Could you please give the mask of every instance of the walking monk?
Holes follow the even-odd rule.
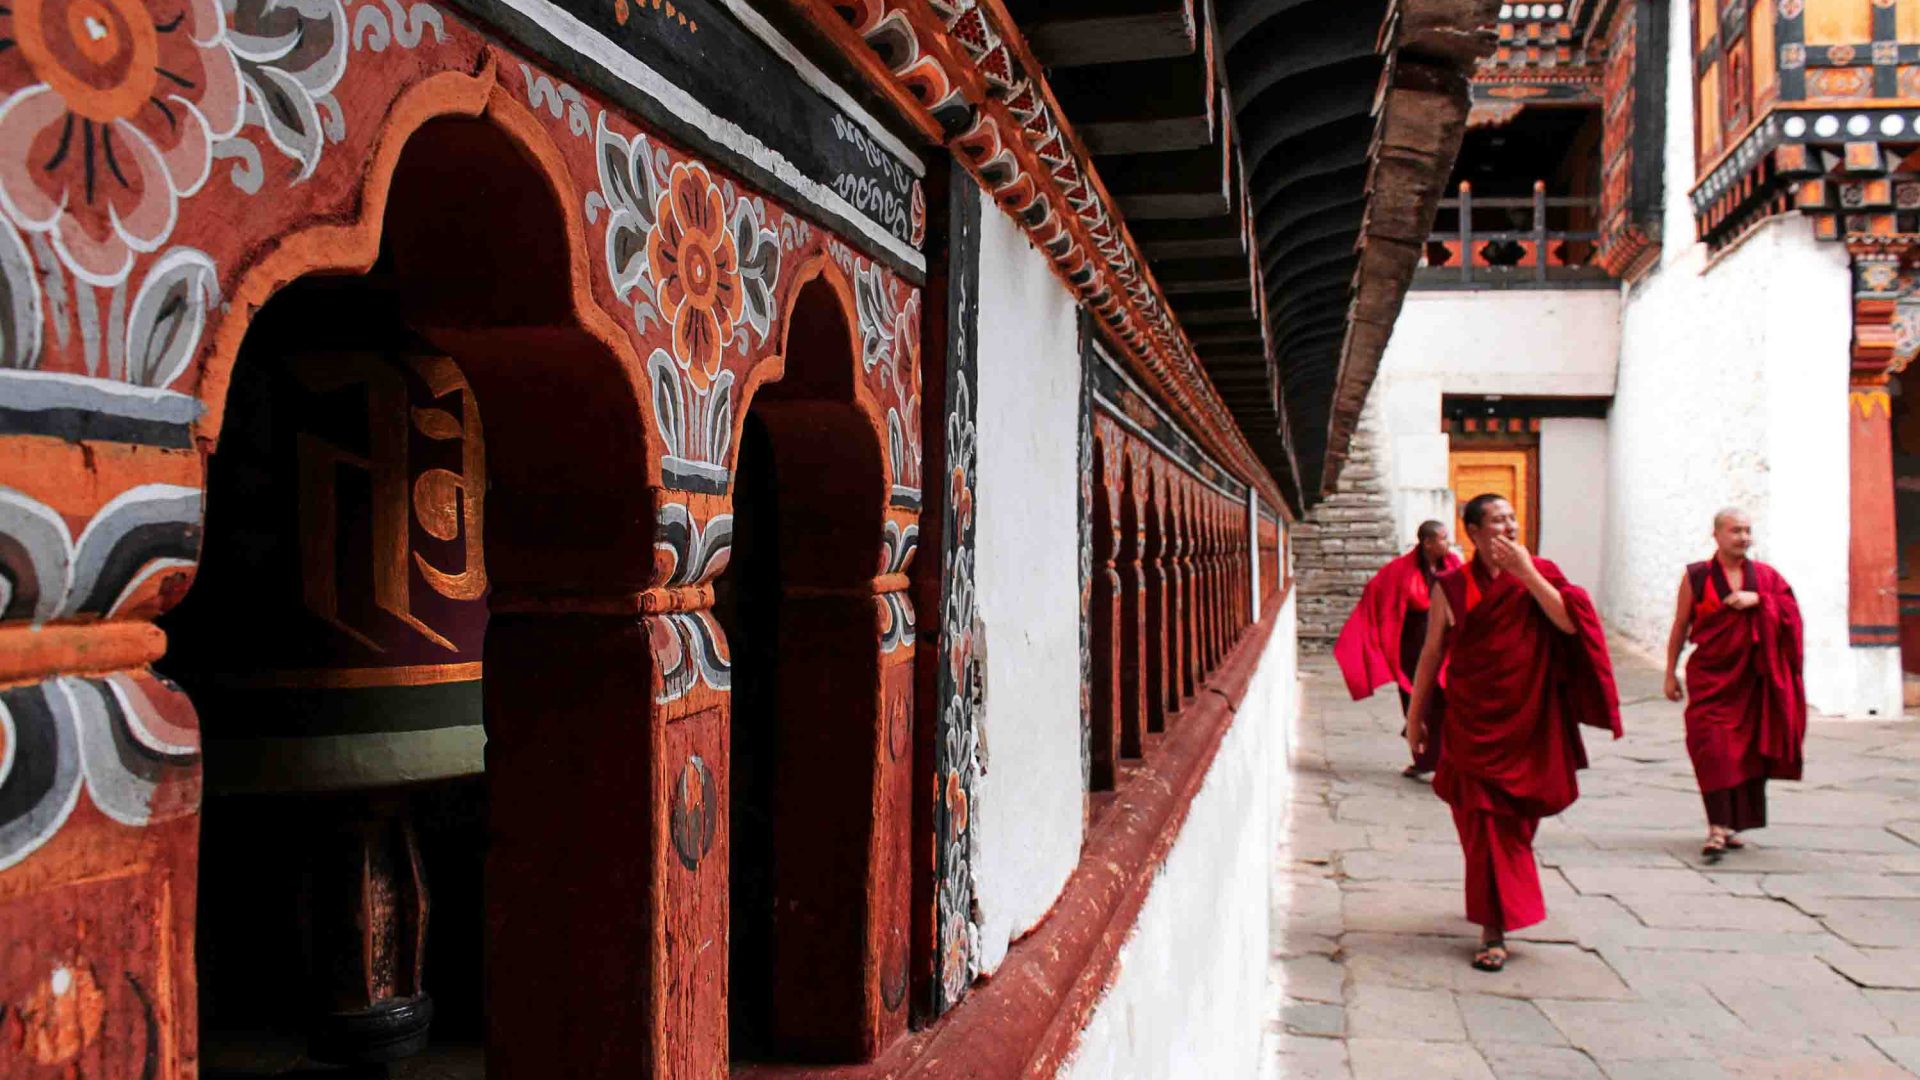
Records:
[[[1428,632],[1418,663],[1406,738],[1417,757],[1445,711],[1446,745],[1432,784],[1437,794],[1449,804],[1465,855],[1466,916],[1483,928],[1474,968],[1499,972],[1508,960],[1503,933],[1540,922],[1546,914],[1532,845],[1539,819],[1564,811],[1578,796],[1576,772],[1588,764],[1578,725],[1592,725],[1621,735],[1617,693],[1600,621],[1587,592],[1571,584],[1552,562],[1534,557],[1519,543],[1515,509],[1502,497],[1482,494],[1467,503],[1461,518],[1477,552],[1471,562],[1438,578],[1433,594]],[[1437,688],[1444,667],[1445,693]]]
[[[1714,515],[1715,557],[1689,566],[1680,584],[1667,651],[1665,694],[1672,702],[1685,697],[1675,669],[1690,628],[1694,647],[1686,670],[1686,743],[1706,809],[1709,833],[1701,854],[1710,863],[1744,846],[1736,834],[1766,825],[1765,785],[1768,778],[1798,780],[1802,775],[1807,709],[1803,678],[1803,623],[1793,591],[1777,570],[1746,557],[1752,543],[1752,525],[1745,512],[1728,508]]]
[[[1371,578],[1335,643],[1334,652],[1353,700],[1360,701],[1388,682],[1398,685],[1403,714],[1409,709],[1414,673],[1427,630],[1432,585],[1440,574],[1458,567],[1461,559],[1451,551],[1447,527],[1431,519],[1418,526],[1416,547],[1386,564]],[[1429,732],[1425,750],[1402,773],[1413,779],[1434,770],[1441,748],[1442,734],[1437,726]]]

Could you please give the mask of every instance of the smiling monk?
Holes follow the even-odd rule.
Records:
[[[1443,708],[1448,739],[1432,784],[1437,794],[1449,804],[1464,853],[1467,918],[1483,928],[1473,967],[1498,972],[1509,959],[1503,934],[1544,920],[1545,908],[1532,846],[1539,819],[1562,812],[1578,798],[1577,771],[1588,764],[1578,725],[1599,726],[1621,735],[1617,693],[1600,621],[1587,592],[1571,584],[1553,562],[1533,557],[1518,541],[1518,521],[1509,501],[1493,494],[1469,500],[1461,517],[1476,552],[1473,561],[1440,577],[1434,586],[1428,632],[1415,677],[1406,738],[1417,757]],[[1444,696],[1435,689],[1443,667],[1447,676]]]
[[[1744,846],[1737,833],[1766,825],[1765,785],[1768,779],[1801,779],[1807,711],[1803,677],[1803,623],[1794,593],[1783,577],[1767,564],[1748,558],[1753,538],[1750,517],[1738,509],[1723,509],[1714,518],[1715,557],[1689,566],[1680,584],[1667,653],[1665,693],[1674,702],[1690,695],[1685,711],[1687,746],[1705,806],[1709,832],[1701,853],[1709,864]],[[1694,650],[1687,663],[1685,694],[1676,675],[1677,660],[1690,629]]]

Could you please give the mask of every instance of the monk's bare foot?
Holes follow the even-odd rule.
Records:
[[[1738,837],[1735,833],[1729,831],[1722,835],[1725,848],[1729,851],[1738,851],[1744,849],[1747,845],[1742,841]]]

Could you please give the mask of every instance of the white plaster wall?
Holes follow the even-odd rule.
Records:
[[[1390,450],[1390,467],[1384,472],[1396,524],[1396,540],[1410,546],[1420,524],[1427,520],[1454,521],[1454,503],[1448,467],[1449,438],[1442,428],[1443,378],[1414,368],[1415,352],[1411,349],[1395,357],[1393,344],[1403,337],[1396,331],[1370,397],[1380,403],[1381,436]],[[1396,370],[1403,365],[1414,370]]]
[[[1075,303],[1012,221],[983,196],[978,354],[977,605],[986,627],[985,771],[976,790],[974,865],[981,922],[983,970],[997,969],[1009,945],[1043,919],[1080,856],[1083,821],[1079,703],[1078,469],[1076,440],[1080,382]]]
[[[1605,397],[1612,393],[1618,352],[1620,299],[1616,291],[1595,289],[1513,290],[1417,290],[1409,293],[1383,358],[1382,370],[1399,375],[1440,377],[1446,393]]]
[[[1608,440],[1607,421],[1596,418],[1543,418],[1540,433],[1540,555],[1555,561],[1573,582],[1597,596],[1603,594]]]
[[[1686,194],[1693,174],[1690,97],[1678,91],[1668,97],[1663,263],[1624,297],[1618,386],[1611,414],[1604,613],[1620,634],[1649,649],[1662,651],[1683,564],[1710,554],[1710,515],[1722,505],[1739,504],[1752,514],[1757,533],[1756,556],[1776,565],[1795,586],[1806,619],[1808,695],[1816,710],[1857,715],[1899,707],[1897,659],[1885,679],[1877,666],[1892,650],[1852,650],[1847,641],[1849,458],[1846,405],[1851,289],[1844,247],[1814,240],[1808,221],[1795,213],[1774,219],[1709,266],[1704,245],[1689,242],[1695,225]],[[1688,86],[1686,8],[1674,5],[1668,84]]]
[[[1449,393],[1605,398],[1614,392],[1619,341],[1619,295],[1612,290],[1553,290],[1455,291],[1411,291],[1384,356],[1370,399],[1378,408],[1392,463],[1385,475],[1399,541],[1410,544],[1420,522],[1431,519],[1452,523],[1455,510],[1448,469],[1449,439],[1442,427],[1442,398]]]
[[[1075,1080],[1179,1080],[1259,1077],[1269,954],[1269,866],[1276,840],[1277,810],[1287,804],[1290,781],[1286,766],[1289,740],[1298,705],[1294,601],[1286,599],[1253,680],[1119,958],[1119,972],[1081,1036],[1077,1051],[1059,1075]]]

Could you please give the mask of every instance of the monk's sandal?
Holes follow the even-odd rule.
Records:
[[[1482,972],[1497,973],[1503,970],[1509,956],[1502,940],[1483,944],[1472,960],[1472,967]]]
[[[1717,864],[1729,849],[1725,838],[1716,834],[1709,839],[1700,851],[1704,861],[1709,864]]]

